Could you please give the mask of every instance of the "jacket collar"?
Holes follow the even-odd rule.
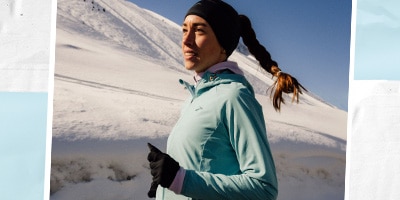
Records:
[[[194,75],[194,79],[196,83],[200,81],[204,76],[207,72],[212,74],[216,74],[221,72],[225,70],[229,70],[235,74],[244,75],[243,71],[239,68],[236,62],[228,61],[224,61],[226,62],[221,62],[214,65],[207,69],[205,72],[197,73]]]
[[[254,90],[250,84],[243,75],[243,71],[239,69],[235,62],[224,62],[219,66],[214,65],[214,66],[203,73],[201,73],[201,78],[196,81],[195,85],[190,84],[187,82],[180,79],[179,81],[185,88],[189,90],[193,98],[200,96],[204,92],[215,86],[220,84],[224,84],[234,82],[239,82],[241,83],[250,90],[250,92],[254,94]],[[200,74],[195,74],[198,75]]]

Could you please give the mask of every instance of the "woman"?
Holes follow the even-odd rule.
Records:
[[[255,98],[253,89],[235,62],[226,61],[238,44],[240,37],[265,70],[277,77],[273,102],[275,109],[279,110],[282,101],[282,92],[294,92],[294,98],[298,98],[301,85],[288,74],[282,73],[266,50],[257,40],[248,18],[243,15],[239,15],[230,5],[218,0],[202,0],[195,4],[187,13],[182,26],[183,34],[182,46],[185,68],[195,72],[195,87],[184,81],[179,80],[190,92],[192,96],[186,102],[182,110],[181,116],[168,138],[167,147],[167,154],[162,152],[149,143],[150,152],[148,158],[153,180],[148,196],[160,199],[253,199],[276,199],[278,192],[275,168],[266,134],[265,124],[261,106]]]

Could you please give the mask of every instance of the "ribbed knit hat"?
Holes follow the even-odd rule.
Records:
[[[190,8],[185,16],[192,15],[196,15],[206,20],[213,30],[220,45],[225,49],[227,57],[230,56],[237,46],[239,41],[240,35],[240,27],[239,16],[237,12],[233,7],[226,3],[220,0],[201,0],[195,4]]]

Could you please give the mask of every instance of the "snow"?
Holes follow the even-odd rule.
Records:
[[[56,59],[54,86],[53,131],[51,173],[51,200],[82,199],[148,199],[147,193],[151,180],[147,159],[147,141],[165,150],[167,137],[179,116],[181,105],[189,94],[178,82],[179,78],[188,81],[193,80],[190,72],[184,70],[181,59],[180,41],[181,37],[180,27],[164,17],[123,0],[59,0],[57,12]],[[267,89],[273,82],[270,75],[261,71],[254,59],[235,51],[230,59],[237,62],[253,85],[259,101],[263,106],[269,141],[276,164],[279,182],[279,199],[318,199],[333,200],[344,198],[346,154],[346,131],[347,113],[318,98],[312,93],[306,92],[301,96],[299,104],[291,103],[291,96],[287,96],[281,112],[277,112],[273,109]]]

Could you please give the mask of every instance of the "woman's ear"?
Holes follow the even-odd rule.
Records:
[[[221,54],[226,54],[226,50],[222,48],[221,50]]]
[[[221,47],[220,58],[221,63],[222,61],[226,61],[228,57],[227,56],[226,50],[222,48]]]

